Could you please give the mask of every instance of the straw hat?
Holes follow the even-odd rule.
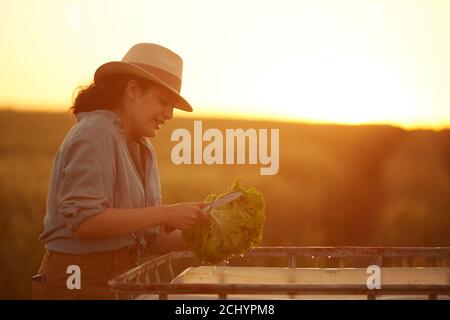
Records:
[[[185,111],[192,112],[193,110],[191,106],[180,94],[182,79],[183,62],[181,57],[172,51],[160,45],[151,43],[141,43],[133,46],[126,54],[121,61],[114,61],[108,62],[100,66],[96,71],[94,77],[94,83],[100,78],[108,74],[118,73],[125,74],[133,74],[153,81],[163,86],[173,92],[178,98],[175,103],[174,107]]]

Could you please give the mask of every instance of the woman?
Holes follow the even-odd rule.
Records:
[[[43,232],[39,238],[45,243],[45,252],[39,272],[32,280],[33,296],[37,299],[108,299],[112,297],[106,281],[136,265],[137,258],[146,254],[185,249],[180,230],[187,229],[208,216],[200,210],[207,204],[200,202],[161,205],[159,173],[154,149],[147,138],[156,136],[158,129],[173,116],[173,107],[192,112],[190,104],[180,95],[182,72],[182,60],[177,54],[162,46],[144,43],[133,46],[121,61],[105,63],[96,70],[93,83],[79,92],[71,109],[78,122],[69,131],[55,157],[49,186]],[[173,232],[167,232],[161,226],[178,229]]]

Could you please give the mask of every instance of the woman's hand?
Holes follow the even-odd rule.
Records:
[[[186,203],[181,203],[170,205],[168,205],[167,220],[167,225],[168,225],[177,229],[183,230],[192,228],[194,224],[209,219],[209,215],[201,210],[209,204],[205,202],[188,202]]]

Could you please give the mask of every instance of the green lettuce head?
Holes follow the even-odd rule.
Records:
[[[265,219],[265,209],[264,198],[262,194],[254,188],[243,189],[236,180],[226,193],[218,195],[212,194],[206,197],[205,201],[210,202],[230,192],[242,192],[240,197],[216,209],[210,210],[211,218],[207,221],[196,224],[192,229],[182,231],[182,236],[191,250],[195,253],[198,258],[207,263],[214,264],[225,260],[234,255],[242,254],[252,247],[258,246],[262,239],[263,230]]]

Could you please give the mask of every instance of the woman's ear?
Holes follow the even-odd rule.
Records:
[[[140,88],[138,82],[135,80],[129,80],[126,87],[125,91],[126,97],[127,97],[131,100],[135,100],[140,94]]]

